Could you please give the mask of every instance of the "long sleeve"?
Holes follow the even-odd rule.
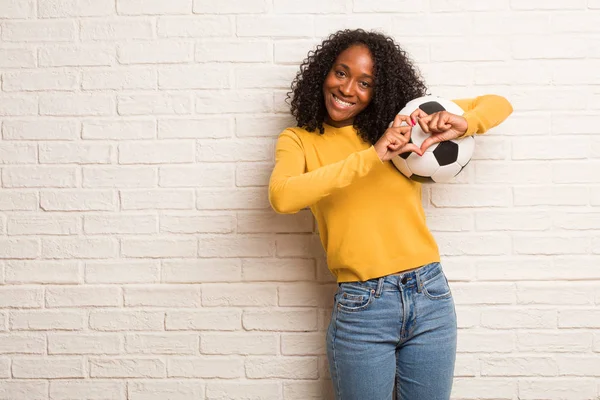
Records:
[[[468,121],[468,129],[464,136],[483,133],[502,122],[512,113],[513,109],[508,100],[501,96],[489,94],[469,99],[458,99],[453,101],[461,107],[466,112],[462,115]]]
[[[306,207],[311,206],[337,189],[348,186],[356,179],[366,175],[377,165],[382,163],[373,146],[353,153],[341,161],[326,165],[306,173],[306,162],[302,142],[292,130],[285,130],[280,135],[277,142],[275,156],[275,165],[269,181],[269,200],[272,207],[277,213],[295,213]]]

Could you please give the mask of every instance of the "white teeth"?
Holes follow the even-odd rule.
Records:
[[[334,100],[341,105],[347,107],[349,107],[353,105],[352,103],[345,102],[340,99],[334,95]]]

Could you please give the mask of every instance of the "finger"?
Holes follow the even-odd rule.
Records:
[[[427,116],[418,119],[417,121],[423,132],[427,133],[431,133],[430,129],[429,128],[429,121],[431,120],[431,116],[425,115]]]
[[[423,152],[421,148],[412,143],[407,143],[406,145],[402,146],[401,151],[400,149],[399,154],[408,152],[412,152],[411,151],[416,153],[420,156],[422,156]]]
[[[428,138],[422,143],[420,148],[423,153],[431,146],[436,143],[440,142],[440,138],[437,136],[431,136]]]
[[[405,126],[401,124],[403,121],[406,125],[411,126],[412,126],[412,124],[410,120],[410,117],[405,115],[397,114],[394,119],[392,127],[398,127]]]
[[[445,112],[441,114],[437,124],[437,127],[438,131],[442,132],[447,130],[451,128],[452,126],[450,122],[451,115],[449,113]]]
[[[416,125],[416,122],[418,118],[423,118],[427,116],[427,115],[424,111],[419,108],[418,108],[410,114],[410,118],[413,123],[412,126]]]
[[[431,116],[431,120],[429,121],[428,126],[430,130],[431,133],[434,133],[439,132],[438,127],[438,122],[440,119],[440,113],[436,113]]]

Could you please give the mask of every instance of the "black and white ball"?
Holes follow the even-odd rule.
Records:
[[[398,155],[391,160],[397,169],[410,179],[424,183],[443,182],[450,182],[465,167],[472,157],[475,141],[471,135],[463,138],[437,143],[431,146],[420,156],[412,151]],[[418,108],[422,109],[427,115],[440,111],[447,111],[461,116],[464,112],[460,106],[450,100],[435,96],[424,96],[412,100],[398,113],[402,115],[409,115]],[[417,124],[412,128],[410,141],[419,147],[430,135],[426,133]]]

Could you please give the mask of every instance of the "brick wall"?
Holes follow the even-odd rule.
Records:
[[[0,0],[0,399],[299,400],[332,398],[323,343],[335,284],[327,270],[310,212],[282,216],[270,211],[266,190],[277,134],[292,122],[283,99],[302,59],[323,37],[340,28],[359,27],[382,30],[397,39],[418,63],[432,93],[455,99],[493,92],[508,97],[516,111],[503,125],[478,139],[474,159],[453,184],[423,186],[423,201],[456,301],[460,330],[453,399],[596,399],[600,394],[600,114],[600,2],[596,0],[72,0]]]

